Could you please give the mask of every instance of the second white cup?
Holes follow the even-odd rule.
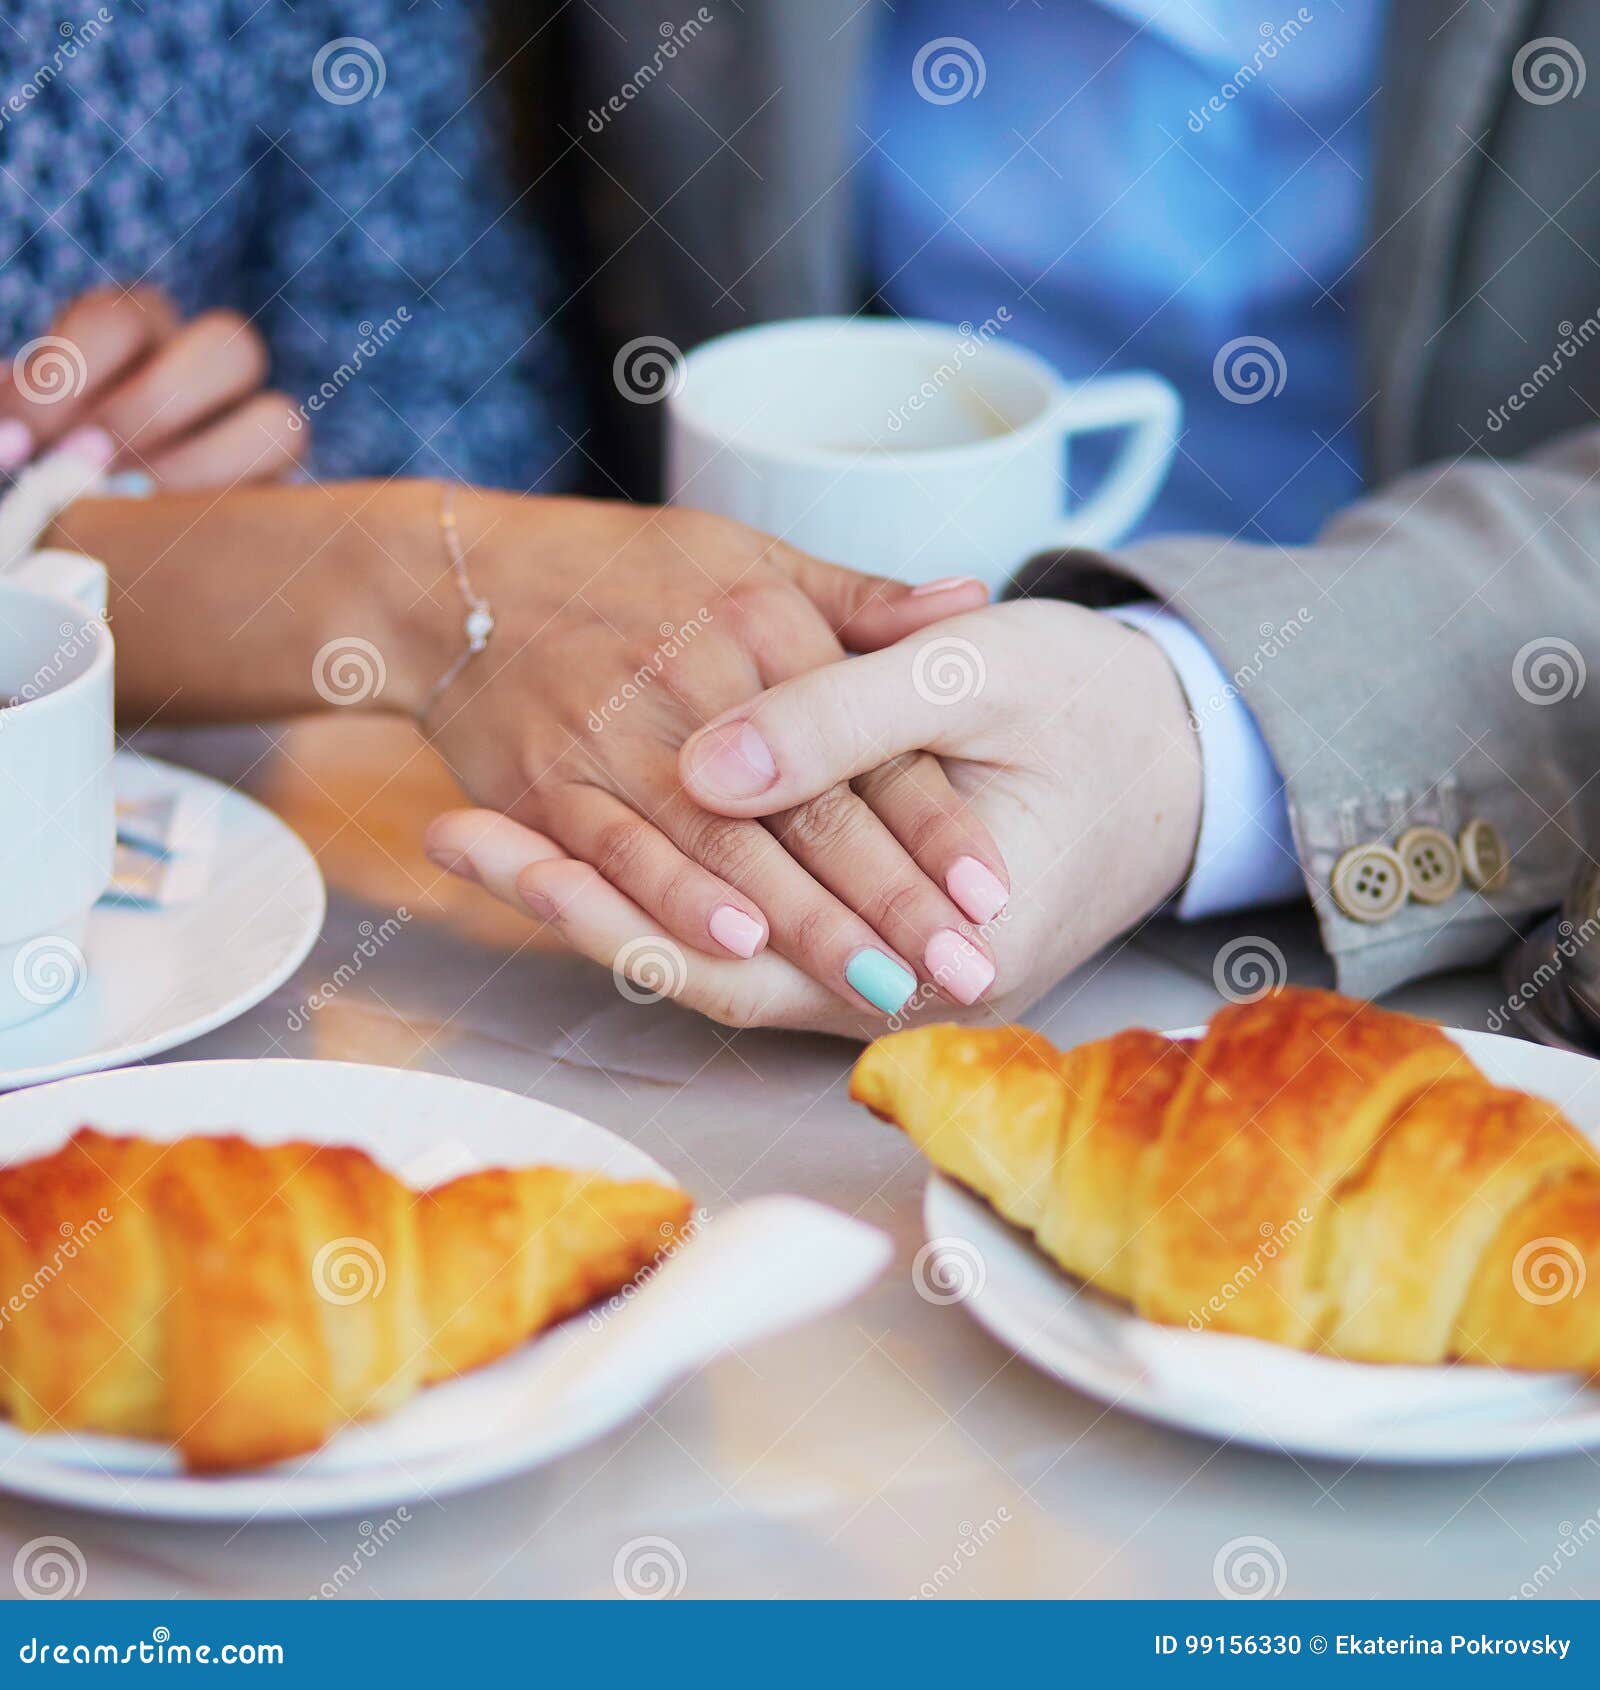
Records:
[[[983,329],[865,317],[795,320],[739,330],[698,347],[686,358],[667,400],[666,483],[668,500],[739,519],[830,561],[906,580],[975,575],[997,590],[1031,555],[1051,548],[1112,545],[1138,521],[1163,484],[1178,438],[1182,403],[1166,380],[1141,372],[1068,383],[1044,360]],[[1104,429],[1128,436],[1100,487],[1087,502],[1069,511],[1065,492],[1071,440]]]

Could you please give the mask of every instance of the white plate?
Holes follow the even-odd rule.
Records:
[[[1158,1326],[1060,1272],[1028,1239],[967,1190],[937,1174],[930,1177],[923,1206],[926,1230],[942,1260],[936,1280],[1007,1347],[1045,1372],[1110,1405],[1205,1436],[1318,1458],[1409,1463],[1504,1461],[1600,1446],[1600,1389],[1586,1387],[1573,1375],[1509,1374],[1473,1367],[1379,1367],[1308,1355],[1248,1338]],[[1505,1036],[1447,1029],[1490,1080],[1556,1101],[1582,1130],[1600,1139],[1600,1062]]]
[[[356,1064],[271,1059],[163,1064],[98,1074],[0,1098],[0,1158],[12,1162],[55,1149],[83,1122],[164,1140],[202,1131],[236,1130],[261,1143],[293,1138],[358,1145],[418,1188],[485,1166],[551,1164],[676,1184],[648,1155],[594,1124],[536,1100],[446,1076]],[[601,1435],[636,1410],[623,1396],[552,1426],[526,1414],[541,1370],[597,1334],[580,1318],[461,1380],[423,1390],[397,1414],[343,1431],[314,1455],[240,1476],[187,1478],[166,1446],[131,1439],[61,1434],[27,1436],[0,1420],[0,1490],[90,1508],[189,1519],[298,1517],[386,1508],[482,1483],[542,1462]],[[532,1437],[520,1435],[519,1418],[537,1427]]]
[[[192,771],[123,751],[114,762],[118,797],[136,797],[182,789],[216,828],[203,892],[189,901],[158,910],[103,903],[92,910],[85,944],[86,982],[74,998],[19,1026],[0,1032],[0,1091],[126,1064],[190,1041],[240,1015],[282,984],[310,951],[323,925],[326,892],[316,863],[300,839],[277,818],[248,796]]]

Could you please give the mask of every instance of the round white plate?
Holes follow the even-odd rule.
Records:
[[[187,793],[214,838],[198,866],[205,879],[192,899],[159,909],[102,902],[90,913],[83,984],[75,996],[21,1025],[0,1031],[0,1091],[134,1062],[198,1037],[242,1014],[287,980],[315,943],[325,916],[325,889],[316,862],[296,834],[253,799],[205,776],[153,759],[122,752],[114,759],[117,796],[139,797],[177,790]]]
[[[544,1164],[585,1168],[617,1178],[677,1183],[653,1160],[621,1138],[572,1114],[532,1099],[442,1075],[356,1064],[268,1059],[167,1064],[112,1071],[0,1098],[0,1156],[7,1164],[56,1149],[82,1122],[162,1140],[199,1132],[237,1131],[263,1144],[294,1138],[359,1146],[415,1187],[424,1188],[481,1167]],[[596,1342],[596,1331],[579,1318],[460,1380],[424,1389],[394,1416],[347,1428],[314,1455],[236,1476],[189,1478],[166,1446],[124,1438],[55,1433],[27,1436],[0,1420],[0,1489],[69,1505],[171,1518],[216,1520],[297,1517],[386,1509],[473,1486],[544,1462],[601,1435],[638,1411],[626,1401],[587,1402],[582,1416],[552,1424],[537,1415],[539,1377],[573,1346]]]
[[[1571,1375],[1503,1373],[1469,1366],[1418,1368],[1371,1366],[1305,1354],[1244,1337],[1159,1326],[1060,1272],[1028,1239],[967,1190],[937,1174],[930,1177],[924,1204],[925,1227],[941,1259],[937,1280],[1001,1342],[1045,1372],[1112,1406],[1209,1437],[1317,1458],[1408,1463],[1506,1461],[1600,1446],[1600,1392]],[[1447,1029],[1490,1080],[1556,1101],[1582,1130],[1600,1139],[1600,1062],[1504,1036]]]

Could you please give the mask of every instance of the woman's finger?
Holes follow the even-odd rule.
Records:
[[[851,1006],[770,949],[749,962],[720,958],[681,947],[590,865],[566,856],[552,839],[490,810],[459,810],[436,817],[425,832],[425,846],[430,859],[453,874],[476,881],[507,905],[551,928],[568,948],[612,971],[625,995],[637,1002],[664,996],[723,1024],[735,1027],[793,1027],[867,1040],[882,1031],[882,1021]],[[916,1010],[929,1007],[919,994]]]
[[[437,816],[424,832],[424,848],[430,860],[455,876],[476,882],[507,905],[552,926],[571,948],[661,996],[670,996],[727,1024],[811,1024],[821,1018],[842,1029],[867,1026],[828,992],[789,965],[769,955],[746,962],[685,951],[651,922],[647,914],[589,865],[569,857],[552,838],[489,809],[463,809]]]
[[[623,994],[636,1002],[666,996],[727,1026],[806,1026],[867,1037],[877,1030],[797,969],[770,953],[746,962],[723,960],[684,950],[653,926],[643,912],[588,864],[564,859],[533,862],[517,879],[520,904],[556,930],[569,947],[612,971]]]
[[[996,968],[983,940],[964,931],[962,915],[865,802],[847,785],[766,820],[768,829],[798,863],[881,934],[898,953],[914,959],[921,979],[955,1002],[971,1006],[994,984]]]
[[[755,902],[688,857],[657,828],[617,797],[594,786],[574,782],[546,796],[542,809],[545,827],[572,855],[591,865],[670,934],[709,954],[749,959],[767,945],[767,924]]]
[[[13,350],[9,362],[0,369],[0,413],[12,441],[19,443],[25,430],[26,442],[16,463],[58,440],[91,415],[115,382],[178,332],[179,318],[173,305],[159,289],[141,286],[124,291],[113,287],[89,291],[70,301],[44,334]]]
[[[464,809],[443,813],[427,826],[422,839],[425,853],[436,866],[464,880],[477,882],[498,899],[516,908],[524,908],[515,887],[518,875],[532,863],[565,858],[561,847],[546,836],[498,812],[486,809]]]
[[[983,748],[982,714],[1001,704],[1012,677],[990,677],[982,646],[959,630],[984,631],[973,618],[933,630],[884,651],[808,671],[783,682],[691,736],[679,755],[685,791],[697,805],[724,815],[781,815],[853,779],[872,777],[868,789],[893,800],[881,819],[924,875],[938,885],[969,920],[982,924],[995,919],[1008,897],[1005,868],[992,839],[955,799],[942,772],[923,768],[915,783],[873,773],[922,748],[980,761]],[[952,942],[940,939],[940,953],[948,968]],[[923,960],[934,933],[923,931]]]
[[[773,945],[790,947],[793,961],[846,1003],[860,1025],[869,1006],[884,1014],[898,1013],[915,992],[916,978],[899,959],[887,955],[872,929],[834,900],[756,822],[730,822],[707,816],[678,799],[678,815],[696,817],[703,828],[695,840],[706,854],[693,853],[700,862],[738,864],[752,893],[739,907],[764,909],[763,887],[774,891],[772,906],[785,912],[773,925]],[[552,837],[489,810],[464,810],[435,818],[424,834],[424,847],[433,862],[464,878],[477,880],[504,901],[523,908],[518,877],[531,865],[569,856]],[[659,926],[620,889],[616,893],[633,913],[632,927],[659,931]],[[764,960],[759,954],[749,962],[729,957],[724,966],[749,967]]]
[[[111,389],[94,407],[95,420],[123,444],[123,467],[144,467],[162,447],[171,445],[258,391],[267,375],[268,356],[262,336],[244,316],[231,310],[212,310],[195,317]]]
[[[962,917],[940,886],[908,852],[891,827],[843,781],[798,806],[766,819],[766,826],[794,858],[845,905],[859,914],[901,955],[913,959],[921,979],[960,1005],[974,1003],[992,986],[996,970],[985,946],[962,931]],[[841,669],[841,648],[815,605],[806,601],[791,584],[771,589],[796,601],[752,617],[747,637],[764,685],[769,687],[817,669]],[[762,631],[782,627],[786,635],[779,641]],[[930,760],[934,780],[943,783],[943,772]]]
[[[984,583],[974,577],[951,577],[920,583],[906,583],[873,576],[823,561],[786,546],[776,546],[770,555],[773,565],[815,605],[846,649],[860,653],[880,649],[947,617],[980,609],[990,596]]]
[[[677,792],[660,805],[651,818],[690,858],[745,894],[764,915],[770,930],[770,947],[859,1010],[875,1009],[882,1015],[897,1015],[916,991],[917,974],[872,926],[815,879],[759,822],[732,820],[710,815]]]
[[[928,878],[944,888],[966,918],[981,927],[997,919],[1009,901],[1009,878],[1003,858],[989,831],[955,791],[938,759],[923,752],[891,760],[853,781],[854,790],[894,836]]]
[[[189,436],[156,450],[145,462],[146,471],[168,489],[184,490],[278,480],[293,471],[303,459],[310,442],[308,431],[295,427],[299,415],[287,394],[269,391],[251,398]]]

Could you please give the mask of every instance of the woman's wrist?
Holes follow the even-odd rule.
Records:
[[[366,585],[361,595],[374,618],[373,642],[382,654],[386,670],[385,687],[375,706],[420,719],[436,683],[454,661],[464,642],[460,601],[453,588],[440,524],[447,483],[420,479],[389,482],[375,499],[371,517],[358,519],[363,542],[358,574]],[[471,489],[450,487],[450,498],[458,511],[467,510],[481,496]]]
[[[145,500],[83,499],[63,511],[41,542],[83,552],[107,565],[112,626],[118,641],[118,703],[133,717],[272,717],[339,706],[413,714],[457,653],[463,639],[461,610],[447,592],[448,568],[438,528],[440,483],[420,480],[233,489],[225,493],[159,493]],[[462,488],[462,508],[480,496]]]
[[[558,502],[439,481],[405,484],[411,491],[396,497],[396,519],[406,528],[404,542],[374,547],[388,629],[387,639],[396,656],[388,703],[426,725],[431,710],[458,677],[469,680],[479,660],[492,658],[494,618],[504,609],[501,559],[507,556],[507,540],[532,540],[542,520],[554,519]]]

